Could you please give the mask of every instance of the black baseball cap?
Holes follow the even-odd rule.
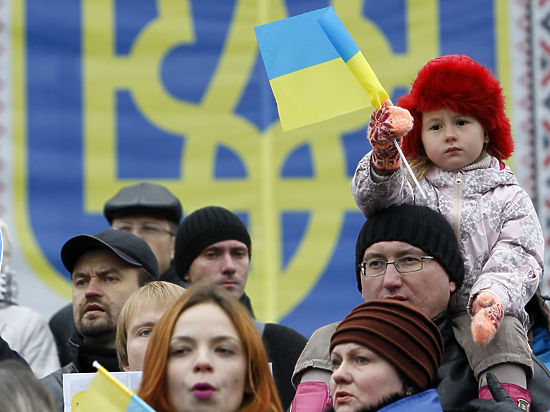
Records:
[[[142,239],[130,233],[114,229],[108,229],[95,235],[82,234],[69,239],[63,246],[61,250],[61,259],[66,269],[72,273],[77,260],[85,253],[89,251],[101,249],[110,250],[126,263],[132,266],[138,267],[142,267],[150,273],[155,279],[159,278],[158,264],[155,256],[148,244]]]

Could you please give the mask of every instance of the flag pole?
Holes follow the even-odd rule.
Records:
[[[113,383],[120,389],[124,391],[127,395],[132,396],[132,391],[130,390],[124,385],[110,374],[104,367],[100,365],[98,361],[93,361],[92,366],[95,367],[98,371],[100,373],[108,379]]]
[[[394,144],[396,147],[402,160],[411,176],[421,194],[424,199],[426,199],[426,195],[424,191],[420,185],[407,160],[406,159],[395,137],[393,140]]]

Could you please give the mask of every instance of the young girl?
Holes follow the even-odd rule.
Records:
[[[517,403],[527,408],[531,398],[525,382],[532,376],[532,359],[526,335],[529,320],[524,307],[534,293],[543,272],[543,240],[541,227],[529,196],[518,184],[511,170],[502,161],[511,155],[513,148],[510,125],[504,110],[504,100],[499,83],[486,68],[464,55],[448,55],[431,60],[420,70],[409,95],[402,96],[394,107],[390,101],[372,115],[368,134],[373,150],[359,162],[351,186],[356,203],[366,217],[391,204],[411,203],[428,206],[444,214],[454,227],[464,257],[466,271],[463,284],[452,296],[449,308],[454,314],[455,336],[464,349],[474,372],[480,383],[480,398],[492,397],[484,383],[486,371],[494,372]],[[417,177],[422,190],[410,183],[407,171],[400,167],[399,154],[393,143],[394,137],[399,142]]]

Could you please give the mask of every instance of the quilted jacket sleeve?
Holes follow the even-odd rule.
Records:
[[[364,156],[358,164],[351,183],[351,188],[354,198],[356,204],[366,218],[377,211],[392,205],[397,205],[405,203],[414,203],[414,195],[411,187],[407,180],[404,170],[400,169],[389,176],[374,176],[370,164],[371,151]]]

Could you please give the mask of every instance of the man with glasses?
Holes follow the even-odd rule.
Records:
[[[144,240],[149,246],[157,259],[160,276],[160,280],[171,282],[185,287],[185,283],[177,276],[172,262],[174,254],[175,234],[182,217],[182,207],[179,199],[163,186],[154,183],[143,182],[121,188],[117,193],[104,204],[104,216],[112,228],[134,234]],[[69,303],[52,316],[49,322],[57,345],[60,364],[64,365],[71,361],[72,351],[67,341],[76,331],[73,320],[73,305]]]
[[[172,264],[174,253],[175,234],[182,216],[182,209],[180,201],[166,188],[160,185],[146,182],[142,182],[131,186],[123,187],[110,199],[104,204],[104,215],[112,228],[129,232],[145,240],[151,248],[157,259],[161,275],[160,280],[167,281],[182,285],[181,279],[177,276]]]
[[[450,296],[462,283],[464,272],[464,263],[452,227],[441,214],[427,207],[414,205],[392,206],[372,215],[364,224],[357,238],[355,263],[357,286],[365,301],[377,299],[393,299],[408,302],[430,317],[438,326],[444,339],[445,351],[443,361],[435,381],[444,411],[469,410],[469,402],[478,398],[478,385],[463,350],[454,338],[451,315],[447,311]],[[329,398],[328,385],[332,371],[329,355],[329,341],[338,323],[334,323],[323,327],[314,332],[296,364],[292,380],[297,390],[291,410],[323,411]],[[550,397],[547,389],[550,385],[550,373],[538,359],[534,358],[534,377],[527,386],[533,397],[531,411],[546,411],[550,409]],[[476,399],[488,410],[500,411],[505,410],[501,402]],[[505,316],[500,333],[505,345],[507,329],[513,322],[507,322]]]

